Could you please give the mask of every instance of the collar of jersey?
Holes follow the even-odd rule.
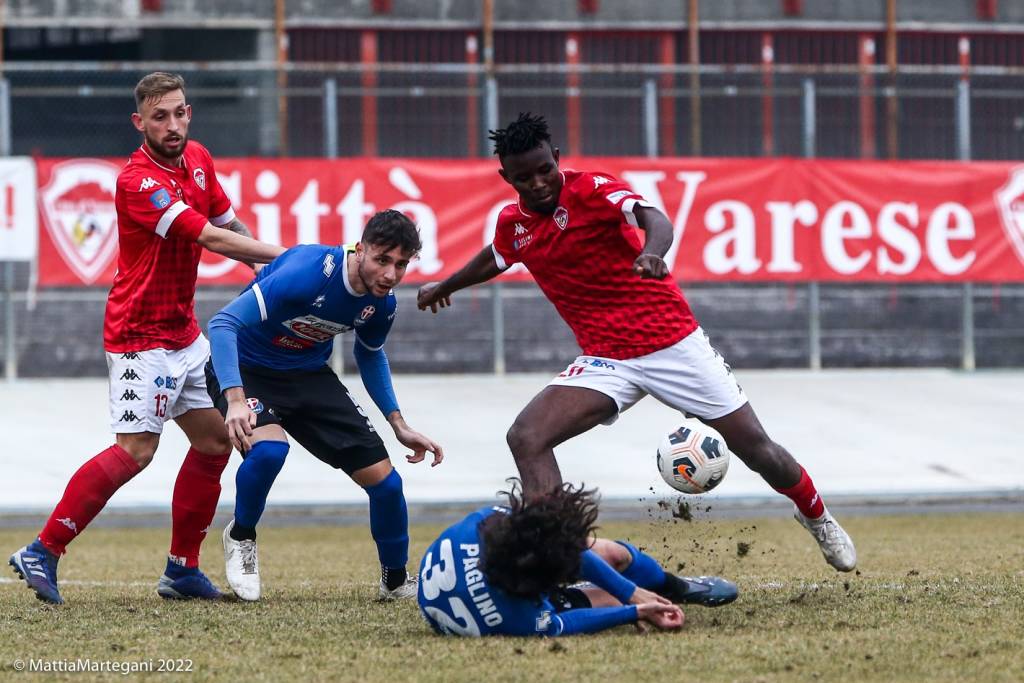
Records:
[[[148,151],[144,142],[140,147],[140,151],[155,165],[164,170],[174,174],[184,174],[187,170],[184,158],[184,150],[182,156],[182,164],[179,168],[175,169],[165,166],[154,159],[148,152]]]
[[[521,202],[521,197],[517,194],[516,202],[518,210],[525,216],[529,218],[539,217],[543,215],[528,210],[524,208]],[[565,186],[566,180],[564,171],[560,170],[559,172],[563,181],[562,190]],[[556,207],[560,206],[562,204],[558,204]],[[544,217],[550,217],[549,215]]]
[[[350,252],[347,248],[343,247],[342,251],[343,259],[341,273],[344,285],[348,293],[355,297],[359,297],[363,296],[354,291],[351,285],[348,275],[348,257],[350,253],[354,253],[354,250]]]

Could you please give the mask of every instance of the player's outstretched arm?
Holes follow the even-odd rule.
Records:
[[[264,243],[223,228],[219,228],[207,223],[199,234],[197,241],[204,248],[232,259],[247,263],[269,263],[286,250],[282,247]]]
[[[427,283],[420,288],[417,299],[417,306],[421,311],[430,308],[433,313],[437,313],[439,308],[451,306],[451,295],[455,292],[464,288],[487,281],[499,275],[502,271],[498,266],[491,247],[487,246],[483,249],[458,271],[443,281]]]
[[[663,258],[673,242],[673,228],[667,217],[658,209],[651,207],[639,207],[634,210],[638,226],[645,231],[646,235],[645,243],[641,254],[635,259],[633,269],[642,279],[663,279],[669,275],[669,269]]]

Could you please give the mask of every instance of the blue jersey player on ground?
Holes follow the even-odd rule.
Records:
[[[425,620],[437,633],[465,636],[503,635],[526,636],[530,635],[555,636],[595,632],[631,622],[670,631],[682,627],[684,616],[677,602],[717,606],[734,601],[738,594],[735,584],[717,577],[678,577],[665,571],[653,558],[626,542],[592,538],[598,511],[593,492],[563,484],[548,494],[523,501],[517,479],[510,490],[507,506],[483,507],[447,529],[429,546],[421,562],[418,601]],[[590,583],[570,587],[581,578]]]
[[[300,245],[287,251],[263,269],[241,295],[215,315],[208,326],[213,358],[207,366],[207,387],[226,424],[230,438],[244,456],[236,476],[235,516],[223,533],[227,579],[238,598],[257,601],[261,593],[255,530],[271,487],[289,451],[288,434],[324,462],[345,472],[368,493],[371,533],[377,546],[382,572],[379,594],[382,600],[415,596],[415,578],[407,576],[408,518],[401,477],[392,466],[384,444],[361,407],[327,365],[335,334],[355,332],[354,354],[364,386],[393,429],[398,441],[414,451],[406,459],[412,463],[423,461],[427,451],[432,452],[434,467],[444,459],[441,446],[407,426],[398,407],[383,346],[395,316],[396,302],[393,292],[422,245],[413,221],[398,211],[386,210],[371,217],[358,244],[351,246]]]

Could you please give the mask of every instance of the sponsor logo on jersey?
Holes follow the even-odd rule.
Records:
[[[93,282],[105,269],[117,250],[116,212],[114,198],[119,168],[111,163],[95,160],[73,160],[53,165],[48,184],[39,191],[41,211],[46,227],[62,257],[74,273],[86,284]]]
[[[1019,259],[1024,263],[1024,167],[1013,170],[1006,184],[995,193],[996,204],[999,208],[1002,226],[1016,252]]]
[[[119,422],[134,422],[139,420],[138,416],[131,410],[125,410],[119,420]]]
[[[514,250],[519,250],[527,245],[532,242],[533,236],[532,234],[527,234],[521,238],[513,241],[512,245]]]
[[[131,401],[140,399],[139,395],[131,389],[126,389],[123,393],[120,399],[122,401]]]
[[[610,182],[609,178],[601,176],[595,176],[593,177],[595,189],[601,185]]]
[[[283,348],[294,350],[301,350],[309,348],[315,345],[315,342],[285,335],[279,335],[272,340],[272,343]]]
[[[330,321],[311,315],[307,315],[287,320],[281,323],[295,335],[304,339],[319,343],[329,340],[337,335],[354,329],[350,326]]]
[[[137,380],[141,377],[131,368],[127,368],[120,377],[121,380]]]
[[[246,399],[247,405],[252,412],[257,415],[263,412],[264,406],[258,398],[253,398],[251,397]]]
[[[140,192],[150,189],[158,184],[155,180],[150,177],[146,177],[141,183],[139,189]]]
[[[149,196],[150,201],[153,206],[158,209],[163,209],[170,205],[172,200],[171,201],[170,193],[165,188],[161,188]]]
[[[327,254],[324,260],[323,272],[326,277],[330,277],[333,272],[335,265],[334,258],[332,254]]]
[[[139,356],[138,352],[126,352],[121,354],[120,358],[124,360],[138,360]]]
[[[195,182],[202,190],[206,190],[206,178],[205,173],[202,168],[196,168],[193,172],[193,177]]]
[[[521,224],[517,222],[514,228],[514,235],[518,236],[526,234],[529,230]]]
[[[564,230],[566,228],[569,218],[568,212],[565,207],[559,206],[555,211],[553,216],[554,220],[560,229]]]
[[[628,190],[620,190],[607,195],[606,199],[612,204],[616,204],[622,199],[632,194],[632,191]]]
[[[76,533],[78,532],[76,523],[69,517],[56,520]]]

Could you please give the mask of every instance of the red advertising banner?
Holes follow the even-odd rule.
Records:
[[[827,161],[790,159],[699,159],[587,158],[563,160],[563,166],[603,172],[621,178],[666,213],[675,228],[675,242],[666,259],[680,281],[1024,282],[1024,168],[1005,163]],[[219,159],[216,172],[239,217],[264,241],[282,244],[351,242],[357,240],[369,215],[388,207],[407,213],[420,227],[424,248],[405,280],[411,284],[442,278],[454,272],[491,239],[497,214],[515,195],[499,177],[495,160],[299,159]],[[116,219],[113,200],[115,178],[123,161],[92,159],[37,159],[40,220],[39,282],[40,286],[109,285],[116,263]],[[207,253],[200,268],[200,284],[241,284],[252,275],[247,267]],[[502,277],[527,281],[529,274],[519,266]]]

